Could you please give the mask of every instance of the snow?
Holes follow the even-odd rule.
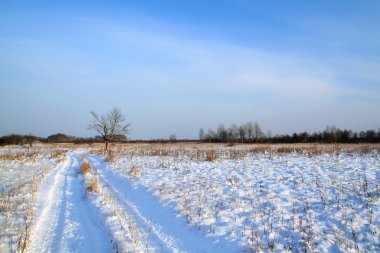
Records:
[[[190,152],[173,156],[144,156],[121,152],[110,165],[120,174],[128,178],[137,189],[148,189],[165,206],[172,206],[180,216],[185,218],[190,227],[203,231],[205,237],[211,238],[223,245],[227,242],[234,242],[236,250],[243,249],[251,250],[304,251],[336,251],[353,252],[357,249],[361,251],[379,251],[379,230],[380,160],[378,154],[354,154],[326,155],[311,157],[305,154],[291,153],[280,155],[272,153],[263,153],[236,159],[223,158],[213,162],[194,159],[195,155]],[[223,157],[225,150],[221,150],[219,156]],[[208,252],[220,252],[211,250]]]
[[[175,217],[175,209],[171,206],[162,206],[158,199],[153,196],[144,187],[133,187],[129,179],[113,171],[108,166],[104,165],[103,161],[93,156],[90,159],[97,169],[100,178],[103,183],[111,187],[117,195],[119,200],[126,211],[131,214],[132,218],[137,222],[140,228],[148,235],[147,238],[156,251],[173,252],[236,252],[237,248],[227,243],[221,244],[216,243],[212,238],[205,237],[201,231],[193,227],[188,227],[184,218]]]
[[[4,147],[0,148],[0,244],[0,252],[9,252],[20,251],[25,247],[30,229],[33,213],[33,207],[39,184],[50,171],[54,169],[64,159],[64,151],[60,150],[52,150],[44,148],[25,148],[16,146],[14,147]]]
[[[1,192],[0,213],[0,252],[26,251],[31,252],[254,252],[258,251],[293,252],[301,251],[312,252],[380,252],[380,155],[376,152],[368,153],[342,152],[338,154],[309,155],[305,153],[250,152],[247,148],[207,147],[201,148],[174,146],[156,149],[148,146],[139,149],[129,146],[118,146],[108,160],[93,154],[93,147],[84,146],[58,147],[42,145],[34,148],[0,147],[0,188]],[[91,169],[88,173],[80,173],[80,166],[88,161]],[[208,162],[206,153],[212,151],[215,157]]]
[[[81,159],[78,154],[69,153],[65,164],[51,175],[50,175],[45,184],[41,187],[38,198],[37,219],[31,238],[31,244],[29,248],[29,252],[110,252],[112,247],[101,218],[96,211],[84,198],[84,187],[83,180],[78,174]]]

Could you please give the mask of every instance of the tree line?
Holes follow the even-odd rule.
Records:
[[[216,130],[209,128],[206,132],[202,127],[199,131],[198,135],[199,139],[195,140],[189,139],[177,139],[175,134],[171,134],[168,139],[136,140],[127,140],[132,143],[143,142],[153,143],[180,142],[235,143],[361,143],[365,142],[374,143],[380,143],[380,127],[377,131],[369,130],[356,132],[351,130],[346,129],[342,130],[334,126],[328,126],[322,131],[310,133],[305,131],[298,133],[278,135],[272,135],[271,131],[264,132],[258,123],[250,121],[241,125],[233,124],[228,128],[223,124],[219,124]],[[112,129],[106,132],[96,131],[101,135],[85,138],[72,136],[61,133],[54,134],[44,138],[32,135],[25,135],[13,134],[0,137],[0,145],[31,145],[36,142],[47,143],[76,143],[74,144],[90,143],[127,142],[125,127],[130,125],[123,125],[124,129],[119,127],[119,120],[116,127],[108,127],[116,125],[110,123],[106,120],[103,126],[107,129]],[[91,124],[88,128],[92,128]],[[125,119],[118,117],[123,120]]]
[[[216,130],[210,128],[206,131],[202,128],[198,131],[199,142],[218,143],[357,143],[368,142],[372,143],[376,142],[380,142],[380,127],[378,131],[370,130],[357,132],[345,129],[343,130],[333,126],[328,126],[322,131],[310,133],[306,132],[306,131],[298,133],[278,135],[272,135],[271,130],[264,132],[258,123],[250,121],[239,126],[233,123],[230,127],[226,128],[224,124],[219,124]]]
[[[239,126],[235,124],[233,124],[227,129],[223,123],[219,124],[216,130],[209,128],[206,132],[202,127],[199,131],[198,137],[201,142],[223,142],[221,143],[230,142],[243,142],[241,143],[247,142],[251,143],[252,142],[259,142],[267,136],[271,138],[271,133],[269,132],[265,135],[262,130],[259,124],[255,122],[250,121],[246,123]]]
[[[74,143],[78,144],[85,143],[94,143],[103,142],[103,139],[99,136],[85,138],[83,137],[78,137],[67,135],[62,133],[59,133],[48,136],[47,138],[44,138],[32,135],[27,135],[13,134],[7,135],[0,137],[0,146],[7,145],[30,145],[30,146],[37,142],[44,143]]]
[[[125,124],[125,117],[120,108],[115,107],[106,114],[99,114],[93,111],[90,112],[93,117],[92,120],[88,126],[88,130],[95,130],[99,135],[94,137],[86,138],[79,138],[59,133],[51,135],[46,138],[37,137],[32,135],[23,135],[13,134],[5,136],[0,137],[0,145],[10,145],[14,144],[19,145],[29,144],[31,147],[34,142],[59,143],[75,143],[79,144],[84,143],[93,143],[104,142],[106,151],[108,147],[108,143],[113,142],[125,142],[127,139],[127,135],[129,132],[129,128],[130,124],[128,123]]]

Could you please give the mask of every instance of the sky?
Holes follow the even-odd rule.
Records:
[[[130,139],[168,138],[173,133],[179,138],[197,138],[199,129],[217,128],[219,122],[228,126],[234,123],[239,125],[248,121],[257,121],[265,132],[270,129],[273,135],[305,131],[311,132],[323,130],[328,124],[357,131],[380,128],[380,0],[349,1],[282,1],[230,0],[208,1],[189,0],[135,1],[50,1],[2,0],[0,4],[0,135],[15,133],[36,135],[44,137],[58,132],[76,136],[96,136],[95,132],[88,130],[87,126],[91,119],[90,111],[106,113],[114,107],[120,107],[131,126]]]

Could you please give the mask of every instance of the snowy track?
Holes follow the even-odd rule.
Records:
[[[184,218],[176,217],[176,213],[172,206],[163,207],[159,200],[151,195],[146,189],[131,187],[129,180],[125,177],[117,173],[103,163],[103,159],[95,156],[87,156],[82,153],[69,153],[64,164],[59,166],[48,175],[40,187],[37,197],[35,216],[28,248],[28,252],[114,252],[118,250],[129,252],[237,252],[235,247],[225,244],[215,244],[213,238],[208,238],[200,231],[193,227],[189,227]],[[77,173],[85,155],[95,173],[92,177],[99,179],[99,193],[93,194],[85,193],[85,184],[83,176]]]
[[[81,150],[67,153],[65,159],[45,177],[35,193],[36,199],[27,247],[27,252],[232,252],[263,251],[350,252],[377,252],[379,248],[379,157],[378,153],[327,155],[311,157],[294,153],[275,155],[265,153],[238,159],[221,159],[210,163],[185,157],[128,156],[122,154],[111,162],[105,163],[104,159]],[[87,172],[78,173],[82,163],[90,168]]]
[[[226,241],[219,243],[212,237],[206,237],[203,232],[196,228],[188,225],[183,217],[176,217],[176,212],[173,206],[162,206],[159,200],[144,188],[134,188],[126,177],[114,172],[114,171],[103,163],[102,159],[95,156],[89,156],[88,158],[93,167],[97,168],[98,173],[101,183],[112,190],[126,213],[128,213],[137,224],[140,230],[146,237],[152,247],[154,252],[240,252],[243,250],[234,243],[230,243]]]
[[[34,227],[32,229],[30,244],[28,248],[29,252],[111,252],[112,250],[109,238],[104,228],[102,219],[98,215],[96,211],[85,198],[84,189],[82,178],[77,174],[81,159],[77,154],[68,154],[66,163],[52,172],[47,178],[40,189],[37,202],[37,209]]]
[[[222,244],[215,243],[213,238],[207,237],[195,227],[189,227],[183,217],[176,217],[176,212],[172,206],[163,207],[159,200],[144,188],[133,188],[127,178],[114,172],[111,168],[104,164],[103,159],[93,156],[86,157],[90,163],[94,173],[93,177],[98,178],[100,192],[89,196],[85,192],[85,183],[82,175],[78,174],[82,160],[86,155],[82,153],[69,153],[64,164],[52,171],[40,187],[37,197],[36,210],[28,250],[30,252],[114,252],[118,250],[129,252],[237,252],[236,245]]]

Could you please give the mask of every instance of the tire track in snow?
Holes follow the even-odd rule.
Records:
[[[156,238],[156,243],[159,242],[159,248],[157,244],[156,246],[157,250],[163,247],[167,249],[171,252],[178,253],[185,252],[180,249],[178,245],[178,240],[177,240],[171,236],[166,234],[162,231],[161,226],[149,220],[143,215],[141,213],[136,205],[124,198],[116,197],[117,201],[119,201],[122,206],[126,209],[125,211],[133,215],[136,220],[140,226],[140,229],[143,229],[144,233],[149,235],[150,230]],[[102,182],[108,190],[112,192],[116,196],[122,196],[121,192],[111,186],[108,180],[104,178],[101,178]]]
[[[182,250],[179,245],[180,241],[162,231],[162,227],[160,225],[153,222],[143,215],[135,204],[127,199],[122,193],[120,188],[115,185],[115,181],[110,178],[109,175],[105,175],[103,170],[99,170],[100,161],[92,156],[88,156],[88,160],[97,171],[101,182],[108,190],[112,192],[118,202],[125,208],[125,212],[129,213],[132,217],[135,223],[137,223],[142,233],[149,235],[149,244],[153,244],[157,252],[162,252],[162,250],[165,249],[163,252],[172,252],[176,253],[187,252]]]
[[[202,232],[195,228],[188,225],[183,217],[177,217],[174,209],[170,207],[163,207],[161,203],[152,194],[142,187],[133,188],[127,178],[114,171],[105,164],[102,159],[90,154],[88,158],[93,167],[97,169],[99,177],[102,183],[112,190],[116,194],[118,202],[125,208],[125,212],[131,214],[132,218],[139,225],[141,230],[148,234],[150,244],[154,245],[157,252],[215,252],[226,253],[241,252],[242,250],[233,243],[226,242],[222,244],[218,244],[213,238],[205,236]]]
[[[65,206],[65,203],[62,203],[62,199],[67,183],[64,173],[67,168],[69,168],[72,162],[70,157],[68,157],[66,162],[46,178],[48,179],[44,182],[40,189],[37,204],[36,222],[32,229],[31,238],[31,243],[28,248],[29,252],[47,252],[51,249],[58,223],[58,219],[62,217],[62,206]]]
[[[39,192],[35,225],[32,230],[31,243],[29,248],[29,252],[111,252],[112,250],[107,233],[104,230],[102,221],[95,210],[84,197],[84,187],[82,178],[77,173],[81,159],[76,154],[68,153],[66,163],[48,177],[46,181],[41,187]]]

